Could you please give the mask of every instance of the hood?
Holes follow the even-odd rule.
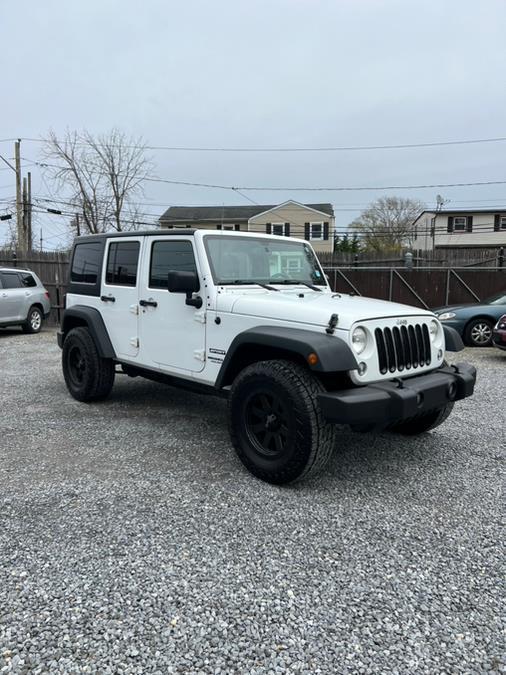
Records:
[[[416,316],[425,315],[431,316],[432,312],[411,306],[359,296],[353,296],[328,292],[318,292],[307,289],[271,291],[260,289],[228,289],[218,295],[217,307],[218,311],[232,313],[238,315],[253,316],[263,320],[274,320],[289,321],[326,327],[332,314],[338,314],[339,318],[337,328],[348,329],[356,322],[376,318]]]
[[[473,306],[473,304],[474,303],[464,303],[457,305],[453,305],[438,307],[431,310],[432,312],[437,313],[441,313],[445,312],[454,311],[472,306]],[[474,306],[478,306],[479,305],[475,305]]]

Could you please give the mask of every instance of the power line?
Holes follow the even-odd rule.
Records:
[[[392,144],[382,144],[347,146],[288,147],[233,147],[179,146],[132,144],[121,144],[121,147],[131,149],[139,149],[159,151],[196,152],[251,152],[255,153],[284,152],[340,152],[386,150],[410,149],[438,147],[505,142],[506,137],[448,140],[424,142],[416,142]],[[22,137],[21,141],[40,143],[46,143],[46,139]],[[2,139],[0,142],[9,142],[18,139]],[[88,144],[78,142],[74,144],[79,146]],[[115,147],[114,144],[105,144],[109,147]],[[60,139],[59,143],[66,143]]]

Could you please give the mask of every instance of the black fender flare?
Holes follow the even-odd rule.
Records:
[[[341,339],[335,335],[303,329],[265,325],[247,329],[235,337],[227,351],[216,380],[215,387],[219,389],[231,383],[235,374],[234,359],[240,350],[243,350],[249,346],[257,348],[273,349],[285,354],[294,354],[302,358],[312,371],[322,373],[342,372],[357,369],[358,365],[355,357],[350,347]],[[307,359],[311,353],[315,353],[318,357],[316,364],[310,364]]]
[[[443,329],[445,340],[445,350],[455,352],[462,351],[464,348],[463,340],[457,331],[453,327],[443,325]]]
[[[116,355],[101,314],[96,308],[86,306],[76,305],[65,310],[63,314],[61,329],[61,339],[59,338],[62,347],[66,336],[71,329],[77,326],[85,325],[88,329],[96,345],[98,351],[101,357],[116,359]]]

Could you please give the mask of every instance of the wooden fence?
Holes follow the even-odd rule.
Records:
[[[496,293],[506,292],[506,268],[461,268],[449,267],[445,268],[421,267],[408,270],[404,267],[375,267],[369,268],[335,267],[324,269],[330,280],[331,287],[338,292],[349,293],[421,307],[434,308],[449,304],[471,303],[481,301]]]
[[[506,292],[506,267],[460,267],[425,266],[417,264],[415,255],[413,261],[413,269],[407,269],[404,262],[399,259],[375,261],[368,261],[363,267],[352,264],[328,264],[322,258],[322,264],[333,289],[339,292],[352,293],[379,299],[390,300],[416,306],[431,308],[449,304],[480,301],[497,292]],[[64,252],[45,253],[33,252],[26,258],[18,257],[10,251],[0,251],[0,266],[27,268],[35,272],[41,279],[50,294],[52,309],[48,324],[57,325],[60,320],[68,273],[68,253]]]

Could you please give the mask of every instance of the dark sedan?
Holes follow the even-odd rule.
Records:
[[[499,318],[499,319],[493,330],[492,337],[493,345],[501,349],[506,350],[506,314],[505,314]]]
[[[480,347],[491,346],[493,329],[500,317],[506,313],[506,290],[479,303],[443,307],[432,310],[443,324],[456,329],[463,339],[466,345]]]

